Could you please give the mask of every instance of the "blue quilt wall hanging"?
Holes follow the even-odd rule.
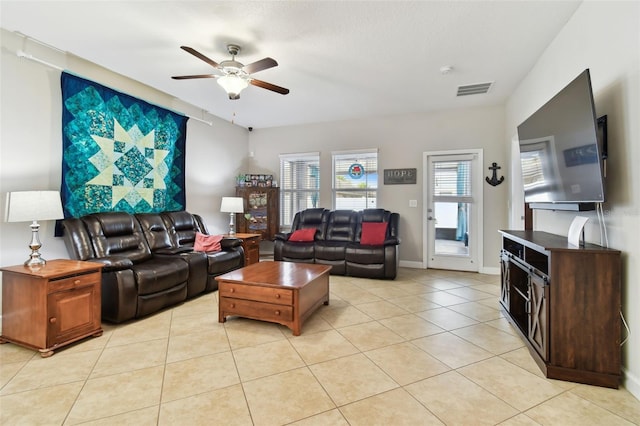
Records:
[[[78,217],[97,212],[122,211],[132,213],[140,213],[185,210],[185,150],[187,117],[85,79],[63,72],[61,77],[63,153],[61,194],[65,217]]]

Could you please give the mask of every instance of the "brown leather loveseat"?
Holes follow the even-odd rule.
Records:
[[[180,303],[205,292],[217,290],[215,276],[244,266],[244,255],[240,240],[233,238],[226,238],[221,241],[222,251],[210,253],[192,251],[196,232],[208,233],[202,219],[197,215],[183,211],[162,213],[132,214],[121,212],[94,213],[80,218],[69,218],[62,221],[65,244],[71,258],[81,260],[104,263],[102,278],[102,318],[107,321],[118,323],[150,314],[166,307]]]
[[[322,208],[311,208],[296,213],[292,223],[291,232],[276,234],[274,244],[274,260],[323,264],[333,266],[330,274],[382,279],[396,279],[398,266],[399,224],[399,214],[383,209],[366,209],[361,211],[343,210],[332,211]],[[312,230],[310,237],[303,241],[295,239],[294,232]],[[379,229],[377,241],[369,241],[365,233],[374,228]]]

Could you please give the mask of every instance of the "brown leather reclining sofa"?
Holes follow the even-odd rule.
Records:
[[[221,241],[222,251],[206,253],[193,251],[196,232],[209,234],[200,216],[184,211],[159,213],[133,214],[121,212],[97,213],[78,218],[69,218],[62,221],[65,244],[71,258],[80,260],[104,263],[102,278],[102,320],[118,323],[147,315],[206,292],[217,290],[216,276],[244,266],[244,255],[240,240],[233,238],[225,238]]]
[[[291,232],[276,234],[274,242],[274,260],[323,264],[332,266],[331,274],[380,279],[396,279],[398,266],[399,224],[399,214],[383,209],[366,209],[362,211],[342,210],[331,211],[323,208],[311,208],[296,213],[292,223]],[[370,223],[381,223],[386,221],[386,230],[377,244],[363,244],[363,225]],[[291,241],[292,235],[296,230],[317,229],[311,241]]]

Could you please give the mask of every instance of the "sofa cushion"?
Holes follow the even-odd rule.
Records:
[[[159,213],[137,213],[135,216],[138,221],[152,252],[155,253],[161,250],[171,249],[172,246],[169,232],[164,221]]]
[[[353,210],[338,210],[330,212],[329,216],[325,238],[326,241],[334,241],[351,242],[355,240],[356,230],[357,230],[358,212]]]
[[[194,245],[193,250],[203,252],[214,252],[221,251],[221,241],[224,237],[221,235],[206,235],[199,232],[196,232]]]
[[[152,256],[149,246],[144,236],[141,228],[134,216],[123,212],[106,212],[90,214],[81,218],[84,223],[92,243],[95,257],[100,258],[107,257],[115,255],[129,258],[134,263],[139,263],[149,260]]]
[[[242,266],[244,261],[244,258],[240,251],[233,250],[227,251],[208,252],[207,256],[209,260],[208,265],[208,272],[210,276],[216,276],[230,271]]]
[[[293,261],[298,260],[312,263],[315,256],[315,242],[298,242],[296,243],[288,243],[284,244],[282,248],[282,252],[283,260],[288,261]]]
[[[298,242],[307,242],[314,241],[315,234],[319,231],[315,228],[307,228],[303,229],[300,229],[293,232],[287,241]]]
[[[384,264],[385,260],[385,250],[384,246],[378,246],[364,245],[356,243],[352,243],[347,246],[345,253],[345,259],[347,264],[351,263],[367,265]]]
[[[132,268],[139,295],[145,295],[160,292],[171,288],[182,283],[186,283],[189,274],[188,263],[179,258],[158,257],[139,264],[133,265]]]
[[[345,258],[345,253],[346,247],[348,243],[341,241],[319,241],[315,243],[315,255],[316,259],[335,261],[340,261],[344,262]]]
[[[322,208],[311,208],[299,212],[294,216],[291,228],[292,231],[309,228],[314,228],[318,230],[318,233],[316,239],[320,240],[324,239],[329,212],[329,210]]]
[[[193,215],[186,211],[177,211],[175,212],[163,212],[162,216],[169,231],[173,246],[178,247],[187,246],[192,247],[195,239],[195,233],[200,230]]]
[[[387,228],[387,222],[362,222],[362,232],[360,242],[363,245],[382,245],[385,240]]]

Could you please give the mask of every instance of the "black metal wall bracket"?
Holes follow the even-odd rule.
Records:
[[[498,163],[494,162],[493,162],[491,167],[487,168],[493,171],[493,174],[491,178],[485,176],[486,182],[493,186],[496,186],[500,184],[504,181],[504,176],[501,176],[498,180],[497,175],[497,170],[501,169],[502,168],[496,164]]]

